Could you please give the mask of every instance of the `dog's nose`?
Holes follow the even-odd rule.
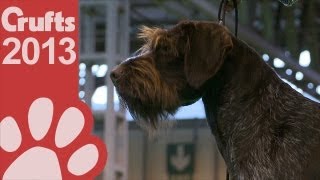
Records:
[[[121,77],[122,73],[123,72],[121,68],[117,67],[118,68],[113,69],[110,74],[110,77],[113,82],[115,82]]]

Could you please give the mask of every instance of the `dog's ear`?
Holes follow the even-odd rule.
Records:
[[[220,25],[212,23],[194,23],[191,22],[182,24],[181,28],[186,38],[185,57],[185,66],[184,68],[187,80],[190,86],[197,89],[202,86],[205,82],[216,74],[222,65],[227,54],[231,49],[233,47],[232,38],[230,34],[226,28]]]

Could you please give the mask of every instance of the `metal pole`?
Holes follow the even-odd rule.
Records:
[[[119,51],[121,60],[126,59],[129,54],[129,48],[130,36],[129,38],[130,30],[130,16],[129,18],[130,11],[129,13],[130,8],[129,4],[129,0],[122,0],[121,3],[120,19],[119,17],[120,23],[119,31],[120,35],[119,40],[120,44],[119,45]],[[126,109],[124,107],[120,107],[119,113],[123,119],[121,123],[122,128],[121,129],[120,127],[122,136],[121,136],[123,143],[122,156],[123,174],[122,179],[124,180],[128,180],[128,166],[129,166],[128,162],[129,156],[128,158],[129,148],[129,144],[128,140],[129,136],[128,127],[128,123],[125,117],[126,113]]]
[[[118,1],[114,0],[107,0],[106,5],[106,46],[106,62],[108,66],[108,69],[106,77],[107,93],[107,108],[105,116],[104,127],[104,139],[108,147],[108,161],[104,171],[103,180],[116,180],[116,164],[115,157],[116,145],[115,141],[116,133],[116,115],[114,109],[114,100],[113,102],[114,94],[114,87],[110,78],[109,79],[110,72],[115,65],[116,57],[116,37],[117,27],[118,11],[117,13],[118,5]]]

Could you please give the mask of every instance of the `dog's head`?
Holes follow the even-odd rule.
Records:
[[[157,28],[142,27],[139,36],[145,42],[140,51],[139,55],[130,58],[119,65],[112,71],[110,75],[123,102],[127,107],[135,119],[143,120],[154,128],[158,125],[159,120],[166,118],[168,114],[173,114],[179,107],[186,104],[190,104],[201,98],[201,88],[205,82],[215,75],[221,67],[228,52],[233,47],[231,36],[227,29],[219,24],[206,22],[194,22],[188,21],[182,22],[169,30]]]

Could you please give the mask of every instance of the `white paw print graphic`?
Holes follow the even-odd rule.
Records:
[[[29,109],[28,118],[29,131],[32,137],[28,140],[24,140],[24,135],[18,125],[19,124],[13,117],[9,116],[5,117],[0,123],[0,149],[7,153],[6,156],[14,155],[14,153],[19,153],[11,164],[0,164],[6,166],[3,174],[2,179],[7,180],[13,180],[40,179],[53,180],[66,179],[64,174],[70,174],[76,177],[81,177],[96,167],[99,160],[99,148],[94,141],[83,143],[80,141],[73,143],[80,135],[84,128],[85,120],[83,113],[78,109],[74,107],[70,107],[63,112],[52,134],[48,133],[50,129],[55,127],[53,122],[54,106],[51,100],[47,98],[39,98],[33,102]],[[24,141],[28,141],[29,146],[22,146]],[[40,146],[36,143],[41,141],[45,142]],[[25,149],[22,148],[29,147]]]

